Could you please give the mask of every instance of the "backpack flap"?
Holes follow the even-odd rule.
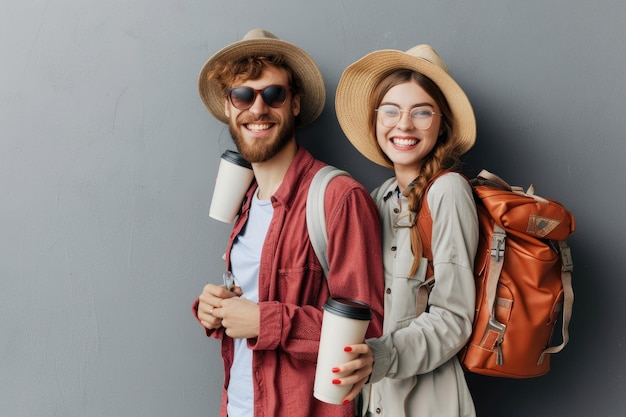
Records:
[[[527,234],[543,239],[559,241],[564,240],[575,231],[574,216],[557,201],[541,197],[534,194],[534,185],[525,192],[519,187],[512,187],[495,175],[483,170],[473,182],[474,191],[491,216],[502,228]]]

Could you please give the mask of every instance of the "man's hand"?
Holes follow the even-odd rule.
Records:
[[[222,299],[219,307],[216,307],[212,312],[214,317],[221,320],[221,324],[226,330],[226,334],[233,338],[253,338],[259,336],[260,318],[260,313],[258,304],[244,298],[238,297],[233,296],[227,299]]]
[[[223,285],[220,286],[208,283],[204,288],[199,298],[197,313],[198,318],[203,326],[208,329],[216,329],[222,326],[220,318],[214,315],[216,308],[221,307],[223,300],[242,294],[238,286],[233,292],[227,291]]]

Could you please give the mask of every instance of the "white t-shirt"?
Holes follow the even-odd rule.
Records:
[[[249,211],[249,217],[243,230],[236,238],[230,255],[232,272],[238,285],[243,289],[243,297],[254,302],[258,302],[258,281],[261,253],[266,234],[273,215],[273,207],[270,200],[259,200],[255,192]],[[227,411],[229,417],[254,417],[254,393],[252,377],[252,352],[247,345],[247,339],[234,339],[235,346],[234,359],[230,372],[230,379],[228,389],[228,404]]]

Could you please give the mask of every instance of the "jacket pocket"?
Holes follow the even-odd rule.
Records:
[[[316,265],[308,265],[308,266],[280,269],[278,272],[279,279],[278,280],[277,297],[281,302],[299,305],[315,305],[318,300],[324,278],[321,268]]]
[[[425,279],[427,261],[423,257],[417,271],[413,276],[409,275],[413,262],[413,256],[406,256],[404,257],[398,257],[394,259],[393,281],[391,290],[394,295],[390,311],[391,319],[399,324],[398,328],[404,327],[410,323],[415,317],[416,313],[416,298],[418,289]]]

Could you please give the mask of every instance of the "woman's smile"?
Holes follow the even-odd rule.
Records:
[[[394,147],[401,150],[405,150],[408,148],[412,149],[414,147],[419,143],[419,139],[412,137],[403,137],[395,136],[397,137],[392,137],[390,140]]]

